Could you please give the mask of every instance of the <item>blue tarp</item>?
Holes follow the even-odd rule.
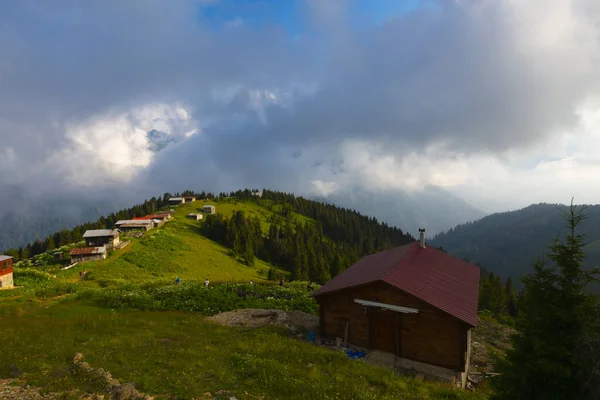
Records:
[[[356,359],[362,358],[367,354],[364,352],[359,352],[350,350],[346,350],[346,353],[348,357],[355,360]]]

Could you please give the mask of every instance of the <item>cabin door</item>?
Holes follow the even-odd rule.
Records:
[[[397,327],[397,316],[395,311],[385,310],[374,308],[370,308],[368,312],[370,331],[370,348],[387,352],[397,354],[397,336],[398,332]]]

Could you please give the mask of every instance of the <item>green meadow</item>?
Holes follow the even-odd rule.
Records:
[[[111,253],[106,260],[84,263],[62,271],[48,253],[35,259],[49,261],[37,266],[16,266],[15,274],[16,289],[0,291],[0,335],[4,338],[0,356],[0,378],[18,378],[47,392],[65,392],[76,389],[83,392],[104,394],[105,384],[74,367],[73,356],[81,352],[93,368],[103,368],[122,382],[133,382],[138,390],[161,399],[185,399],[202,398],[207,392],[214,398],[265,399],[487,399],[486,389],[472,393],[444,384],[422,382],[410,377],[401,377],[388,370],[348,358],[345,354],[312,345],[281,327],[237,328],[223,326],[207,321],[206,316],[242,308],[297,310],[317,314],[319,308],[306,290],[306,282],[288,283],[283,287],[267,282],[267,273],[271,265],[257,260],[254,267],[248,267],[230,257],[228,249],[204,237],[200,229],[202,222],[186,219],[185,215],[200,210],[204,204],[214,204],[219,212],[230,216],[236,209],[259,218],[267,232],[267,222],[276,208],[252,203],[198,201],[176,207],[175,218],[163,227],[151,230],[139,238],[122,238],[131,242],[127,247]],[[309,219],[294,214],[293,219],[306,223]],[[212,282],[208,289],[203,284],[206,277]],[[81,271],[89,272],[85,280],[80,277]],[[174,284],[176,276],[181,278],[181,285]],[[252,278],[254,285],[246,284]]]
[[[129,310],[118,311],[92,305],[85,301],[75,301],[66,299],[48,305],[31,305],[24,311],[8,310],[2,306],[2,335],[8,339],[3,347],[0,377],[26,376],[27,382],[46,391],[58,392],[76,389],[91,393],[101,393],[104,388],[97,380],[73,368],[73,356],[80,351],[92,367],[110,371],[113,377],[123,382],[134,382],[138,390],[165,399],[182,399],[201,398],[207,392],[218,398],[220,390],[223,397],[281,399],[484,399],[484,393],[473,394],[446,385],[420,382],[413,378],[396,376],[391,371],[347,358],[344,354],[311,345],[280,328],[230,328],[206,321],[200,313],[169,311],[162,312]]]

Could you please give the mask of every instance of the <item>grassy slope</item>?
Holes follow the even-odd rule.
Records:
[[[5,338],[0,359],[0,378],[27,372],[27,382],[48,390],[78,389],[101,392],[105,389],[72,369],[72,359],[76,351],[83,353],[93,367],[108,369],[118,380],[135,382],[140,390],[154,394],[173,394],[180,398],[198,397],[207,392],[215,393],[219,390],[232,390],[238,399],[246,398],[244,391],[270,399],[338,398],[373,399],[485,399],[485,392],[471,393],[459,391],[446,385],[422,383],[410,378],[398,378],[386,370],[348,359],[345,355],[320,348],[289,338],[287,333],[270,328],[246,329],[224,327],[209,323],[198,313],[167,311],[118,311],[97,307],[84,300],[74,301],[68,296],[41,298],[31,295],[39,289],[24,288],[12,291],[4,291],[0,297],[0,335]],[[252,269],[230,258],[226,249],[200,235],[198,228],[202,222],[185,219],[185,215],[203,206],[206,202],[198,201],[177,208],[175,219],[162,228],[153,230],[140,239],[133,239],[129,246],[112,254],[107,260],[79,265],[69,271],[49,271],[58,277],[53,281],[72,284],[78,290],[128,282],[141,283],[181,277],[184,281],[210,279],[214,281],[261,279],[270,265],[258,261]],[[243,210],[265,221],[271,211],[254,203],[227,204],[212,202],[220,213],[229,214],[235,210]],[[96,280],[80,281],[78,271],[91,271]],[[304,217],[296,216],[298,220],[308,221]]]
[[[205,321],[203,317],[195,313],[169,312],[114,311],[66,300],[49,306],[31,306],[26,315],[6,314],[3,319],[2,335],[11,339],[4,342],[0,376],[15,376],[26,371],[28,383],[53,391],[70,390],[74,388],[91,392],[103,392],[103,387],[90,378],[72,370],[72,359],[76,352],[81,352],[92,367],[108,369],[118,380],[134,382],[140,391],[157,395],[174,395],[178,398],[200,398],[205,392],[232,391],[224,399],[234,394],[238,399],[251,398],[243,393],[272,399],[484,399],[485,394],[464,392],[446,385],[424,384],[413,379],[396,377],[390,371],[346,358],[344,354],[316,347],[289,337],[289,333],[273,328],[250,329],[225,327]]]
[[[160,279],[174,280],[178,276],[183,280],[203,280],[207,278],[212,281],[241,281],[266,279],[266,275],[271,265],[257,259],[254,267],[248,267],[230,257],[226,248],[202,236],[199,229],[203,221],[195,221],[184,217],[188,214],[200,210],[204,204],[215,204],[218,212],[228,216],[235,210],[242,210],[250,215],[259,217],[267,230],[266,218],[270,215],[270,211],[256,204],[250,203],[229,204],[212,201],[195,201],[175,208],[175,219],[167,223],[162,228],[150,230],[142,239],[124,238],[122,240],[131,240],[131,244],[123,249],[115,252],[106,260],[81,264],[70,270],[59,273],[57,277],[74,280],[79,280],[79,270],[91,271],[96,280],[123,279],[129,282],[137,283]]]

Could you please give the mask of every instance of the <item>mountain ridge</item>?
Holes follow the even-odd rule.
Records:
[[[491,214],[476,221],[459,225],[430,239],[431,245],[440,246],[453,255],[481,265],[487,269],[506,278],[511,277],[517,286],[522,286],[518,278],[531,271],[532,261],[538,257],[548,253],[548,248],[554,238],[562,238],[566,230],[562,213],[569,207],[565,204],[537,203],[518,210]],[[578,228],[579,232],[585,235],[586,268],[600,266],[600,205],[585,205],[587,217]]]

